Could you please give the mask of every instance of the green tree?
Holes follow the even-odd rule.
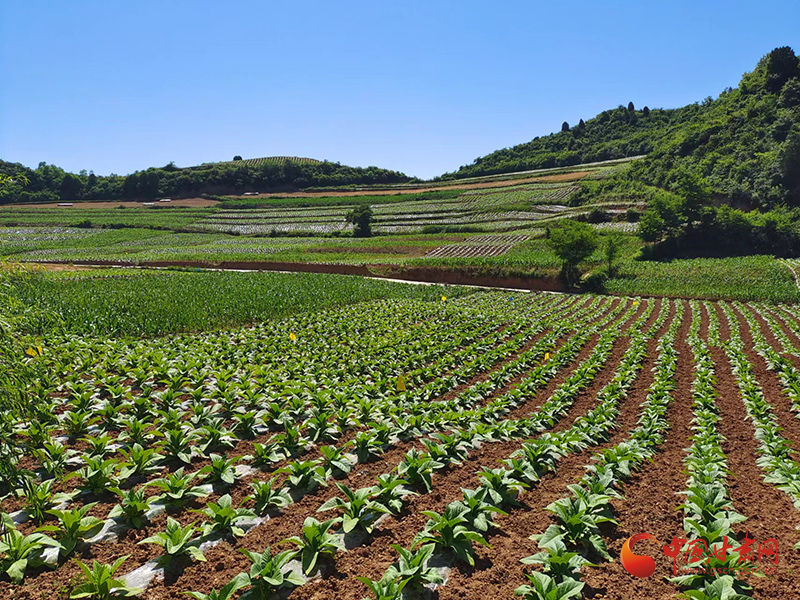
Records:
[[[566,121],[562,123],[561,131],[564,132],[566,132],[570,130],[570,127],[568,122]]]
[[[800,186],[800,129],[794,128],[789,134],[778,156],[779,169],[784,181],[784,185],[790,190],[794,190]]]
[[[673,171],[670,176],[669,188],[681,198],[682,202],[681,211],[690,230],[694,223],[699,220],[705,207],[709,206],[711,195],[711,187],[707,180],[690,170],[681,168]]]
[[[766,65],[767,76],[766,87],[769,92],[778,93],[789,79],[800,75],[800,70],[797,57],[791,47],[786,46],[775,49],[768,54],[765,61]]]
[[[59,197],[63,200],[71,200],[78,199],[83,187],[82,183],[79,177],[72,173],[66,173],[59,186]]]
[[[148,170],[140,175],[138,186],[139,195],[142,197],[151,199],[157,197],[159,193],[159,186],[160,178],[157,170]]]
[[[233,161],[239,161],[243,160],[242,156],[240,155],[236,155],[233,157]]]
[[[682,200],[678,196],[666,192],[662,192],[653,198],[640,218],[640,237],[646,242],[661,242],[664,238],[677,235],[682,229],[685,223]]]
[[[786,82],[782,89],[779,99],[779,106],[786,108],[791,108],[800,105],[800,79],[796,78],[792,78]]]
[[[138,191],[139,177],[137,173],[129,174],[125,179],[122,188],[122,194],[124,198],[131,199],[138,197]]]
[[[618,256],[622,246],[622,240],[620,236],[614,233],[607,236],[603,249],[604,257],[606,264],[608,277],[611,278],[615,276],[615,262]]]
[[[373,217],[373,213],[371,207],[367,204],[361,204],[356,207],[346,215],[346,220],[354,225],[353,237],[371,237],[371,224]]]
[[[580,279],[579,264],[591,255],[596,249],[598,245],[598,237],[596,232],[589,224],[566,219],[558,226],[550,230],[547,242],[549,246],[562,262],[561,277],[567,287],[573,287]]]

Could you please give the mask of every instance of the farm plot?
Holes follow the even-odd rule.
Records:
[[[580,188],[574,184],[552,183],[540,183],[530,185],[516,186],[512,189],[494,189],[472,190],[465,192],[461,197],[470,208],[483,207],[490,207],[499,205],[523,203],[532,205],[563,204]]]
[[[447,227],[465,225],[491,231],[502,231],[524,227],[531,221],[546,219],[568,211],[562,204],[577,188],[557,182],[516,187],[512,190],[494,190],[467,191],[456,199],[437,201],[426,199],[401,200],[373,205],[373,229],[376,233],[387,234],[420,233],[427,226]],[[352,226],[344,219],[352,206],[336,207],[317,207],[242,209],[225,210],[213,213],[193,225],[193,229],[213,232],[257,235],[291,233],[327,234],[352,230]]]
[[[427,257],[484,257],[499,256],[506,253],[517,244],[527,240],[531,236],[524,234],[499,234],[497,235],[485,235],[470,237],[462,243],[451,244],[435,248],[426,254]]]
[[[98,584],[103,565],[113,565],[114,586],[130,586],[144,599],[211,598],[372,598],[425,597],[434,586],[437,598],[512,597],[515,589],[527,599],[585,597],[667,598],[683,591],[698,597],[794,598],[800,589],[792,574],[800,562],[792,548],[800,536],[800,468],[795,444],[800,443],[800,314],[794,306],[490,292],[439,301],[387,300],[305,314],[243,328],[152,339],[67,337],[44,340],[29,353],[48,373],[30,386],[33,419],[2,418],[3,535],[0,539],[0,595],[14,599],[65,598],[79,586]],[[660,547],[638,548],[656,556],[656,574],[635,579],[617,560],[630,535],[655,535]],[[661,555],[660,544],[672,547],[674,561]],[[751,566],[768,568],[766,577],[754,577]]]

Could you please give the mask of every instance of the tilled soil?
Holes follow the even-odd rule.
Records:
[[[648,532],[664,544],[683,534],[681,505],[687,477],[683,463],[691,437],[693,360],[687,340],[691,318],[689,303],[683,300],[684,314],[677,341],[678,357],[676,385],[667,414],[670,426],[652,462],[645,462],[624,487],[624,498],[611,502],[619,525],[602,528],[613,561],[582,569],[584,598],[603,600],[674,598],[681,590],[665,579],[672,574],[671,563],[652,542],[640,542],[636,551],[656,558],[656,574],[642,580],[626,573],[618,559],[622,545],[632,534]],[[518,561],[539,550],[529,536],[541,533],[555,520],[543,507],[568,494],[567,485],[579,481],[594,454],[624,441],[635,424],[653,378],[658,340],[676,314],[674,305],[655,339],[648,341],[647,358],[621,408],[609,441],[563,458],[555,471],[518,497],[522,505],[494,518],[499,527],[487,536],[492,547],[476,546],[476,566],[457,564],[432,598],[478,600],[490,596],[510,598],[532,568]],[[740,540],[747,533],[758,541],[776,538],[780,551],[777,574],[764,577],[744,576],[757,599],[800,598],[800,585],[793,573],[800,570],[800,555],[792,548],[799,538],[800,514],[786,494],[764,481],[764,472],[757,466],[758,444],[747,416],[731,366],[722,348],[713,347],[720,415],[719,427],[730,471],[727,481],[733,507],[748,518],[735,529]],[[442,511],[448,503],[461,498],[461,488],[476,488],[482,467],[494,468],[524,443],[525,439],[483,444],[461,465],[453,464],[433,475],[433,491],[409,498],[401,515],[385,519],[368,540],[326,562],[324,576],[284,594],[293,600],[358,600],[371,595],[356,575],[378,579],[398,557],[391,544],[409,547],[427,520],[422,510]],[[223,586],[236,574],[249,569],[250,561],[239,551],[290,548],[281,541],[300,532],[307,515],[323,519],[336,516],[337,512],[317,513],[318,506],[338,493],[331,479],[329,485],[309,493],[239,539],[228,539],[205,551],[207,563],[191,563],[154,582],[142,596],[147,600],[178,600],[187,589],[206,592]],[[767,400],[772,405],[784,435],[797,449],[800,442],[800,424],[778,378],[755,351],[748,322],[735,310],[747,356]],[[130,555],[120,575],[160,555],[161,548],[137,543],[163,529],[168,515],[161,514],[141,530],[125,532],[117,541],[92,545],[76,553],[81,560],[109,563],[120,556]],[[65,599],[80,572],[73,559],[56,570],[29,577],[21,587],[0,582],[0,597],[24,600]],[[597,404],[597,393],[609,382],[630,341],[625,335],[616,340],[607,363],[553,429],[563,431]],[[375,462],[357,464],[351,473],[339,480],[354,489],[373,484],[377,475],[391,471],[411,447],[422,448],[418,439],[397,443]],[[594,349],[600,335],[593,335],[569,364],[506,418],[522,418],[541,406]],[[269,479],[271,472],[261,471],[239,480],[231,489],[217,489],[208,499],[214,500],[228,491],[238,504],[250,491],[249,481]],[[612,326],[627,331],[652,301],[655,309],[641,329],[647,329],[656,319],[663,300],[642,301],[635,314]],[[190,511],[202,507],[206,498],[172,515],[184,524],[202,522],[206,517]],[[516,357],[517,352],[434,402],[449,399]],[[766,342],[778,349],[778,341],[764,318],[754,315]],[[724,312],[713,304],[723,341],[731,336]],[[708,309],[701,305],[700,337],[707,338],[709,327]],[[107,497],[92,512],[103,517],[114,503]],[[800,344],[800,338],[784,324],[781,331],[791,340]],[[524,374],[491,396],[497,397],[521,381]],[[616,299],[597,313],[606,313],[622,300]],[[252,446],[252,440],[238,445],[234,454]],[[6,500],[4,509],[18,508],[20,503]],[[543,332],[527,343],[522,352],[547,333]],[[778,322],[787,318],[778,311],[772,311]],[[31,523],[20,528],[28,534],[35,527]],[[575,303],[568,312],[579,310],[585,303]],[[307,458],[319,455],[314,449]]]

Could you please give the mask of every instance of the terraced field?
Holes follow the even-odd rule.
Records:
[[[50,374],[31,390],[38,402],[36,420],[4,424],[2,452],[17,455],[17,467],[37,474],[33,481],[1,502],[5,532],[0,547],[0,569],[17,581],[0,583],[2,598],[65,598],[82,574],[77,560],[109,564],[125,556],[115,575],[146,599],[184,598],[189,591],[201,598],[396,598],[402,585],[408,597],[462,598],[511,597],[516,589],[527,598],[664,598],[692,589],[717,599],[733,592],[760,599],[797,597],[800,476],[796,446],[800,439],[800,314],[795,306],[619,297],[487,292],[438,301],[391,300],[317,312],[243,328],[154,339],[59,338],[30,349],[30,360],[45,362]],[[655,557],[655,574],[635,579],[618,560],[625,541],[638,533],[650,533],[660,544],[640,542],[636,551]],[[776,571],[761,578],[745,572],[690,574],[686,566],[748,566],[740,551],[754,541],[753,563]],[[673,579],[673,562],[660,551],[675,538],[677,579]],[[689,551],[705,543],[714,556]],[[204,596],[227,585],[229,596]],[[24,481],[6,472],[5,484]]]

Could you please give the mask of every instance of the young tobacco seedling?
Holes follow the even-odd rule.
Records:
[[[53,510],[47,511],[58,519],[60,525],[48,525],[40,527],[37,531],[55,532],[60,549],[59,553],[62,558],[69,556],[79,543],[91,538],[99,533],[105,522],[92,516],[88,516],[88,512],[94,507],[96,503],[90,503],[82,507],[69,510]]]
[[[342,531],[347,534],[360,525],[370,535],[374,527],[374,521],[379,514],[390,513],[389,509],[373,498],[376,492],[374,487],[363,488],[353,491],[346,484],[338,483],[336,485],[345,496],[346,501],[337,496],[330,499],[319,508],[318,512],[336,509],[342,511]]]
[[[140,487],[124,491],[118,488],[113,488],[110,490],[120,497],[120,503],[114,507],[109,513],[109,518],[121,518],[135,529],[140,529],[147,520],[147,514],[155,500],[155,497],[145,497],[144,488]]]
[[[32,477],[27,477],[23,479],[24,487],[24,492],[25,508],[34,522],[41,523],[47,518],[48,511],[54,508],[63,502],[71,499],[72,495],[64,493],[53,493],[52,488],[55,480],[50,479],[37,484]]]
[[[113,575],[129,556],[122,556],[109,566],[93,560],[91,567],[80,561],[76,561],[82,572],[84,580],[70,593],[70,599],[89,598],[95,600],[110,600],[118,598],[125,598],[138,596],[143,590],[129,587],[121,579],[114,579]]]
[[[416,588],[420,588],[426,584],[440,584],[444,581],[437,569],[427,566],[427,562],[433,555],[435,548],[435,544],[425,544],[415,550],[407,549],[397,545],[391,545],[400,555],[398,563],[389,567],[384,575],[386,579],[406,581]]]
[[[570,598],[579,597],[585,584],[575,579],[569,578],[559,582],[554,578],[546,574],[534,570],[531,574],[526,574],[531,584],[521,586],[516,589],[513,594],[523,596],[524,600],[566,600]]]
[[[208,495],[208,493],[198,486],[192,486],[191,482],[196,473],[184,474],[184,468],[182,467],[165,478],[156,479],[146,484],[154,486],[164,492],[156,498],[171,507],[178,508],[184,505],[191,500]]]
[[[43,558],[43,553],[47,547],[59,547],[58,542],[41,533],[34,533],[26,536],[18,531],[10,515],[2,512],[1,517],[3,533],[0,537],[0,572],[5,573],[13,583],[18,584],[22,582],[28,569],[36,569],[46,564]]]
[[[402,600],[402,594],[403,590],[408,583],[408,580],[399,580],[384,575],[380,580],[372,580],[366,577],[357,576],[356,578],[366,585],[370,589],[374,595],[376,600]]]
[[[241,457],[233,457],[229,459],[216,454],[210,454],[211,464],[207,465],[199,470],[199,476],[204,479],[209,479],[211,482],[232,485],[236,482],[235,463],[239,461]]]
[[[219,590],[213,589],[207,594],[194,591],[188,591],[182,592],[196,600],[232,600],[235,594],[242,588],[248,585],[247,577],[247,573],[241,573],[236,576]]]
[[[241,574],[237,577],[243,577],[246,585],[250,584],[251,588],[239,600],[262,600],[274,597],[277,590],[294,586],[302,586],[305,582],[301,575],[286,568],[289,562],[297,555],[296,551],[285,551],[272,556],[268,546],[262,553],[254,552],[245,549],[241,550],[252,562],[249,573]]]
[[[197,545],[193,544],[192,539],[197,529],[193,523],[189,524],[184,529],[179,522],[172,518],[168,517],[165,531],[157,533],[137,543],[140,544],[155,544],[161,546],[166,554],[159,559],[159,563],[169,566],[176,559],[183,556],[188,556],[195,560],[205,562],[205,557]]]
[[[443,463],[432,460],[427,453],[421,453],[413,447],[405,456],[402,462],[396,467],[398,476],[406,480],[409,485],[413,486],[424,485],[425,489],[430,492],[432,488],[431,474],[436,470],[444,467]]]
[[[429,543],[445,552],[450,552],[457,558],[467,563],[471,566],[475,565],[472,541],[489,547],[489,543],[478,533],[469,529],[461,508],[449,504],[441,515],[433,511],[422,511],[429,519],[424,530],[416,535],[413,547]]]
[[[240,537],[244,535],[244,530],[236,524],[242,521],[255,518],[255,513],[250,510],[241,508],[233,509],[231,495],[227,494],[219,498],[218,503],[211,502],[207,502],[204,509],[191,511],[206,515],[210,520],[203,524],[203,535],[208,535],[214,532],[219,532],[225,534],[229,533],[236,537]]]
[[[319,558],[326,555],[331,556],[340,550],[344,550],[343,541],[338,537],[333,535],[329,530],[336,524],[342,521],[339,517],[322,522],[318,521],[312,517],[307,517],[304,522],[301,536],[294,536],[286,539],[281,542],[296,544],[300,550],[303,569],[307,575],[314,571]]]
[[[251,500],[255,501],[254,511],[260,515],[268,514],[270,510],[282,508],[292,503],[292,499],[286,491],[278,486],[276,478],[273,478],[267,481],[255,481],[251,482],[251,487],[253,487],[254,493],[246,497],[244,501]]]

